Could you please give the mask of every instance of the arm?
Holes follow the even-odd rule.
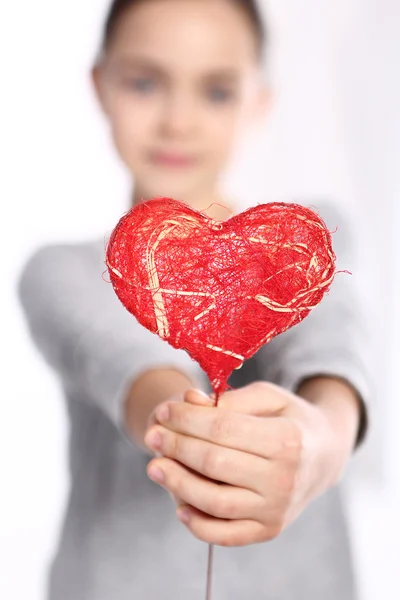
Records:
[[[29,261],[22,272],[19,282],[19,295],[33,340],[46,360],[58,373],[64,387],[74,398],[78,398],[101,409],[117,427],[123,429],[125,414],[125,402],[128,396],[128,417],[132,428],[131,409],[136,397],[146,413],[145,403],[149,402],[149,414],[156,402],[166,399],[171,391],[187,387],[189,383],[201,388],[204,372],[183,350],[176,350],[141,326],[121,305],[112,288],[102,277],[105,270],[104,259],[104,243],[97,244],[63,245],[40,249]],[[151,385],[136,388],[131,385],[150,369],[170,369],[175,375],[165,378],[158,376]]]
[[[193,387],[193,383],[184,373],[177,370],[169,369],[153,369],[144,373],[134,380],[128,392],[125,408],[125,421],[127,430],[129,434],[136,442],[140,446],[144,448],[144,437],[147,430],[150,416],[154,409],[162,402],[175,396],[182,395],[182,400],[184,392]]]
[[[319,407],[327,417],[336,436],[340,447],[344,449],[345,456],[350,455],[355,446],[357,446],[361,430],[364,434],[365,428],[363,421],[365,412],[364,408],[364,404],[354,389],[344,380],[327,377],[314,377],[303,382],[300,386],[297,393],[301,397]]]

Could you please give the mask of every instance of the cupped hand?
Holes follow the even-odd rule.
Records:
[[[240,389],[225,393],[220,398],[218,407],[209,406],[213,400],[202,397],[197,390],[187,390],[183,399],[161,403],[150,418],[151,424],[145,438],[145,445],[158,453],[148,466],[148,476],[169,491],[181,506],[176,513],[181,520],[198,539],[223,546],[241,546],[273,539],[302,512],[311,501],[339,480],[352,449],[351,444],[343,442],[331,424],[328,411],[273,384],[258,381]]]

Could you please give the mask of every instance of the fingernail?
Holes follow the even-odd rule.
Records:
[[[155,413],[156,418],[161,422],[164,422],[169,420],[170,413],[169,406],[164,404],[157,407]]]
[[[146,436],[144,441],[147,446],[149,446],[154,449],[160,449],[162,445],[162,437],[161,433],[157,430],[153,430],[155,431],[150,431]]]
[[[190,392],[194,392],[196,395],[202,397],[198,400],[205,404],[210,405],[210,406],[214,404],[214,402],[212,398],[203,391],[199,389],[195,388],[191,388],[193,389],[189,390]]]
[[[196,393],[198,394],[206,399],[208,404],[213,405],[214,403],[213,399],[208,395],[204,392],[196,389]]]
[[[158,483],[162,483],[165,481],[165,477],[163,471],[158,467],[154,466],[149,469],[149,473],[148,474],[151,480],[152,480]]]
[[[190,514],[187,508],[179,508],[176,513],[178,518],[182,523],[186,525],[189,523],[190,519]]]
[[[196,393],[208,399],[210,399],[208,395],[203,391],[199,389],[195,388],[193,388]]]

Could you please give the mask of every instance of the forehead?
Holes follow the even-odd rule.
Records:
[[[255,39],[251,26],[242,11],[226,0],[150,0],[139,4],[126,12],[121,19],[109,51],[110,57],[117,58],[127,65],[149,66],[153,64],[166,71],[194,72],[214,74],[228,77],[255,66]]]

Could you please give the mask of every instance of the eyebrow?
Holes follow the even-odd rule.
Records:
[[[122,68],[133,69],[143,69],[168,78],[168,71],[161,65],[148,58],[139,56],[132,56],[130,57],[123,57],[118,62],[118,66]],[[203,73],[203,79],[214,80],[236,81],[239,79],[240,75],[238,70],[234,68],[217,68]]]

